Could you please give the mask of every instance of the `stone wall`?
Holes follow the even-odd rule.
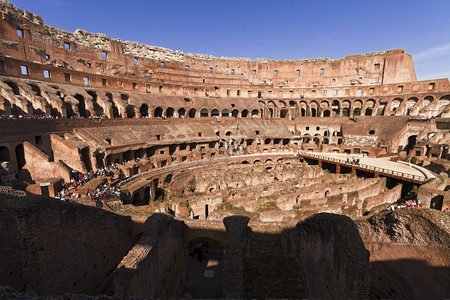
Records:
[[[96,208],[40,197],[14,198],[6,196],[0,196],[0,266],[0,284],[8,285],[19,291],[41,295],[56,295],[66,293],[82,293],[94,295],[104,293],[112,276],[112,272],[126,253],[131,249],[133,242],[131,218],[117,215]]]
[[[343,216],[322,213],[311,217],[297,224],[298,242],[297,254],[302,263],[310,298],[337,299],[352,299],[367,298],[369,290],[369,286],[370,280],[368,276],[369,266],[369,253],[365,248],[354,222],[350,218]]]
[[[62,163],[58,162],[52,162],[48,156],[44,153],[31,144],[25,141],[24,146],[24,150],[26,163],[24,167],[23,173],[28,172],[33,181],[40,182],[44,182],[48,179],[62,178],[66,182],[70,182],[70,172]],[[22,175],[25,180],[29,180],[26,175]]]
[[[143,298],[177,298],[182,294],[187,278],[187,248],[183,238],[185,227],[184,222],[176,220],[169,216],[164,214],[154,214],[144,223],[144,231],[143,235],[137,243],[123,259],[114,272],[114,283],[116,295]]]

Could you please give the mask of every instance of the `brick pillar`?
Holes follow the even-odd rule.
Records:
[[[245,235],[249,218],[245,216],[230,216],[223,219],[224,224],[226,228],[226,242],[225,244],[223,262],[224,262],[223,271],[224,275],[223,280],[223,294],[224,298],[233,298],[238,299],[243,298],[243,260],[245,241]]]
[[[338,164],[336,164],[336,174],[340,174],[340,170],[341,166]]]

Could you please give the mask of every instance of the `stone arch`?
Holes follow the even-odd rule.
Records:
[[[78,100],[77,109],[78,107],[78,113],[80,117],[85,117],[85,118],[90,116],[90,112],[87,110],[85,101],[83,96],[79,94],[77,94],[73,97]]]
[[[96,116],[102,116],[104,113],[104,106],[103,108],[100,104],[99,106],[98,100],[97,93],[93,91],[87,91],[87,92],[92,98],[93,109]]]
[[[232,113],[232,117],[238,118],[237,117],[239,113],[239,110],[235,109],[233,110],[232,111],[231,115]]]
[[[329,109],[325,110],[323,112],[323,117],[330,117],[331,115],[331,113]]]
[[[163,115],[163,109],[160,107],[156,107],[154,110],[154,117],[161,118]]]
[[[146,104],[142,104],[140,107],[139,112],[140,110],[140,116],[143,117],[148,117],[148,105]]]
[[[197,113],[197,110],[195,108],[191,108],[189,111],[188,116],[190,118],[195,118]]]
[[[10,161],[10,153],[8,148],[4,146],[0,146],[0,162],[9,161]]]
[[[178,110],[178,117],[180,118],[185,117],[186,112],[185,108],[181,108],[179,109]]]
[[[249,114],[249,111],[247,109],[243,109],[245,110],[242,110],[241,115],[242,118],[247,118]]]
[[[251,117],[254,118],[258,118],[258,113],[259,113],[257,109],[253,109],[251,113]]]
[[[400,107],[403,101],[403,99],[398,97],[396,98],[394,98],[391,102],[391,112],[395,112],[393,113],[397,114],[397,111]]]
[[[350,116],[350,110],[352,106],[350,101],[348,100],[344,100],[341,105],[342,109],[342,116],[346,117]]]
[[[166,109],[166,117],[169,118],[173,118],[174,116],[174,112],[175,112],[174,108],[170,107]]]
[[[127,105],[125,110],[126,112],[127,118],[135,118],[135,109],[134,105]]]
[[[11,87],[12,90],[15,95],[20,95],[20,92],[18,86],[15,82],[9,81],[5,81],[6,84]]]
[[[219,117],[220,115],[219,111],[218,109],[214,109],[212,110],[211,111],[211,117]]]
[[[209,113],[207,109],[206,108],[202,108],[204,109],[201,109],[200,113],[200,117],[208,117],[209,115]]]
[[[223,109],[221,113],[221,116],[224,117],[229,117],[230,115],[229,110],[227,109]]]
[[[285,108],[284,108],[280,110],[280,118],[287,118],[288,114],[288,110]]]

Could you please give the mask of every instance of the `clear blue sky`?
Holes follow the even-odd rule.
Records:
[[[450,0],[246,0],[129,0],[12,0],[13,4],[20,8],[36,13],[41,16],[46,24],[73,32],[79,28],[96,33],[103,33],[110,37],[164,47],[189,53],[199,53],[217,56],[280,59],[293,59],[326,57],[338,59],[348,55],[397,48],[405,48],[406,52],[413,55],[418,80],[450,77]]]

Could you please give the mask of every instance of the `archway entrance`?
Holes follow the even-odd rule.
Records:
[[[223,298],[223,246],[215,240],[207,237],[197,237],[188,242],[189,255],[188,260],[188,280],[186,292],[190,294],[193,299],[214,299]],[[199,242],[203,245],[203,251],[199,258],[198,251],[195,250]]]

